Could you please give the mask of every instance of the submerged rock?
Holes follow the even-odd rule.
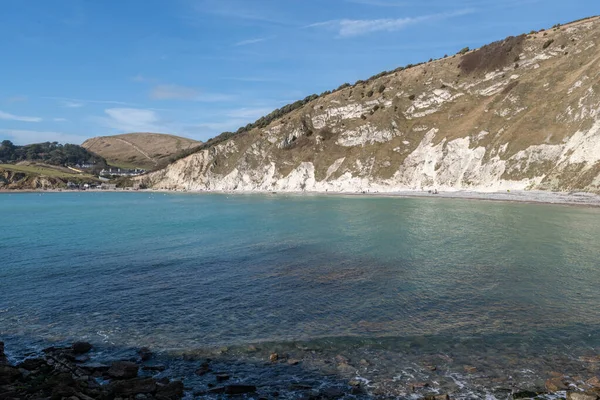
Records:
[[[125,395],[127,396],[139,394],[149,394],[155,392],[157,388],[157,385],[155,380],[151,378],[135,378],[133,379],[123,380],[111,382],[109,387],[112,392],[117,395]]]
[[[147,361],[151,359],[153,355],[153,354],[149,348],[147,347],[143,347],[138,350],[138,354],[142,362],[143,361]]]
[[[86,342],[74,342],[72,346],[72,350],[75,355],[79,355],[84,354],[90,352],[93,347],[90,343]]]
[[[117,379],[130,379],[138,377],[138,372],[139,368],[137,364],[127,361],[118,361],[113,363],[107,373],[111,377]]]

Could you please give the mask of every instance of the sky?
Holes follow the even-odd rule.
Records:
[[[401,66],[455,53],[466,46],[473,48],[501,39],[600,13],[599,0],[203,0],[0,0],[0,140],[8,139],[17,144],[50,141],[79,144],[90,137],[132,132],[159,132],[206,140],[224,131],[232,131],[288,103]]]

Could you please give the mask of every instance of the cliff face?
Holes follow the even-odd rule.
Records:
[[[449,57],[390,73],[321,97],[271,123],[268,127],[240,134],[226,141],[182,159],[144,178],[156,189],[268,191],[344,191],[453,190],[498,191],[512,189],[531,189],[600,192],[600,19],[593,18],[545,31],[509,38],[468,53]]]

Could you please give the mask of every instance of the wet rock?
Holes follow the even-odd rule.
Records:
[[[211,371],[210,366],[208,362],[203,362],[200,367],[195,372],[196,375],[201,376],[205,375]]]
[[[450,400],[450,398],[448,394],[430,394],[432,395],[428,395],[424,396],[424,400]]]
[[[512,398],[515,399],[529,399],[534,398],[545,393],[538,391],[522,390],[516,392],[512,394]]]
[[[289,388],[292,391],[311,390],[312,388],[312,386],[304,384],[291,384]]]
[[[217,374],[215,377],[217,382],[222,382],[226,381],[230,379],[230,376],[226,374]]]
[[[133,379],[114,381],[109,384],[109,388],[112,393],[116,395],[133,396],[139,394],[149,394],[155,392],[157,388],[155,380],[151,378],[137,378]]]
[[[143,347],[138,350],[138,354],[142,362],[143,360],[144,362],[149,360],[152,358],[153,354],[150,349],[146,347]]]
[[[0,340],[0,365],[3,365],[8,363],[7,358],[4,352],[4,342],[1,342]]]
[[[88,363],[86,364],[80,366],[80,367],[85,370],[93,374],[94,373],[102,373],[106,372],[111,368],[108,365],[100,363]]]
[[[225,387],[225,388],[224,394],[235,395],[253,393],[257,390],[256,386],[252,385],[244,385],[239,384],[235,385],[229,385]]]
[[[142,369],[143,371],[156,372],[161,372],[166,370],[166,366],[162,365],[146,365],[148,366],[143,366]]]
[[[138,369],[139,369],[138,365],[132,362],[126,361],[117,361],[112,364],[107,373],[111,377],[117,379],[130,379],[138,377]]]
[[[276,353],[271,353],[269,357],[269,361],[273,363],[278,361],[279,359],[279,355]]]
[[[257,346],[251,345],[249,347],[248,345],[247,352],[252,353],[257,352],[258,350]]]
[[[434,365],[429,365],[425,366],[426,369],[430,371],[436,371],[437,369],[438,368]]]
[[[287,361],[288,365],[297,365],[301,362],[299,360],[295,359],[290,359]]]
[[[22,376],[20,371],[17,368],[9,366],[0,366],[0,385],[4,385],[13,383],[17,381]]]
[[[90,343],[86,342],[74,342],[72,346],[72,350],[74,354],[79,355],[88,353],[93,347]]]
[[[569,387],[566,381],[561,377],[554,377],[549,379],[545,382],[546,389],[551,392],[555,392],[565,390]]]
[[[595,377],[588,379],[586,382],[587,385],[597,388],[600,388],[600,380],[598,377]]]
[[[157,384],[156,398],[160,400],[174,400],[182,398],[184,394],[184,386],[183,382],[179,381],[173,381],[166,384]]]
[[[471,373],[473,373],[477,372],[477,368],[473,366],[464,366],[464,368],[465,372],[473,374]]]
[[[33,371],[41,368],[47,366],[47,362],[43,359],[27,359],[16,366],[20,368],[24,369],[28,371]]]
[[[336,363],[341,364],[349,364],[350,360],[346,357],[342,355],[337,355],[335,358]]]
[[[322,398],[327,399],[338,399],[344,396],[345,395],[345,391],[343,389],[335,387],[330,387],[322,390],[321,390],[319,394]]]
[[[598,396],[594,393],[582,392],[567,392],[566,399],[569,400],[597,400]]]
[[[414,392],[425,388],[429,387],[429,384],[425,382],[415,382],[410,384],[410,390]]]

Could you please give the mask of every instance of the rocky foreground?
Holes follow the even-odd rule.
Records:
[[[92,346],[88,343],[78,342],[67,348],[48,348],[43,351],[43,357],[27,359],[16,365],[10,365],[4,353],[4,344],[0,341],[0,399],[60,399],[79,400],[102,399],[144,399],[173,400],[183,398],[184,388],[182,381],[172,381],[168,379],[155,379],[150,376],[140,376],[141,367],[138,363],[152,355],[147,351],[141,351],[138,362],[130,361],[117,361],[109,365],[87,363]]]
[[[342,387],[310,386],[286,382],[290,390],[280,391],[269,385],[235,383],[229,374],[220,370],[224,366],[211,360],[197,361],[194,375],[208,381],[205,391],[196,391],[185,387],[183,381],[169,379],[161,374],[167,367],[149,361],[155,358],[149,349],[143,348],[138,351],[137,357],[105,364],[91,362],[93,346],[85,342],[78,342],[69,347],[51,347],[44,350],[42,355],[36,358],[28,358],[17,364],[11,364],[4,353],[4,344],[0,341],[0,400],[17,399],[87,400],[92,399],[174,400],[183,398],[214,399],[226,398],[323,400],[346,399],[396,399],[405,398],[431,400],[449,400],[455,396],[437,392],[426,382],[411,384],[409,396],[392,395],[393,391],[382,392],[381,388],[373,390],[365,379],[351,379]],[[600,377],[590,378],[582,387],[580,380],[557,373],[546,381],[544,389],[512,391],[505,394],[507,399],[534,399],[600,400]],[[276,353],[271,353],[264,366],[293,366],[303,362]],[[339,356],[335,358],[339,368],[348,365],[349,359]],[[478,395],[466,396],[475,399]],[[455,398],[466,398],[462,395]]]

